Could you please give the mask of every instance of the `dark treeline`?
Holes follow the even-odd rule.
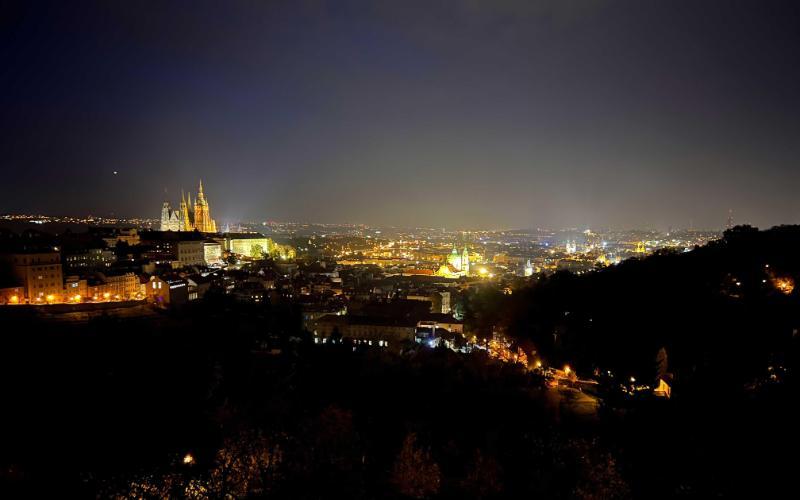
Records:
[[[146,321],[100,318],[82,326],[49,324],[32,318],[5,316],[2,368],[4,403],[2,441],[3,488],[7,495],[153,498],[191,496],[214,498],[224,495],[281,498],[479,498],[530,496],[550,498],[591,497],[599,491],[623,499],[630,489],[614,459],[615,447],[561,412],[542,384],[519,366],[493,361],[480,352],[467,357],[444,349],[413,348],[401,355],[383,350],[354,350],[352,345],[316,346],[299,330],[296,311],[288,305],[247,306],[214,295],[186,310]],[[181,463],[187,452],[193,455],[193,465]]]
[[[565,272],[539,278],[508,295],[490,285],[468,292],[457,307],[463,308],[467,325],[480,336],[489,336],[493,329],[507,334],[526,347],[532,347],[547,365],[560,367],[568,363],[586,377],[599,377],[605,406],[610,415],[624,417],[604,419],[606,431],[613,432],[635,492],[646,498],[677,495],[695,496],[786,491],[793,473],[786,459],[800,443],[792,417],[797,401],[797,378],[800,342],[800,290],[795,285],[800,277],[800,226],[780,226],[762,232],[744,225],[725,232],[724,238],[688,252],[665,251],[581,276]],[[652,385],[658,375],[667,378],[674,389],[672,400],[663,404],[652,402],[633,405],[619,398],[618,388],[632,377]]]
[[[726,232],[724,238],[689,252],[662,251],[644,259],[630,259],[618,265],[581,276],[562,271],[506,296],[494,289],[479,290],[467,297],[466,318],[478,332],[488,333],[490,325],[500,325],[505,332],[522,341],[530,341],[547,361],[554,365],[569,363],[585,373],[610,370],[622,376],[644,376],[651,380],[657,353],[664,348],[676,383],[717,384],[721,387],[737,387],[765,374],[768,366],[792,364],[800,323],[800,288],[789,292],[789,287],[800,278],[800,226],[781,226],[766,231],[740,226]]]

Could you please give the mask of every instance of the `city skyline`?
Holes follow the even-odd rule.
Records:
[[[693,231],[698,232],[721,232],[728,228],[727,221],[723,221],[715,227],[696,227],[690,220],[690,225],[682,227],[672,225],[663,227],[648,226],[638,227],[616,227],[607,225],[559,227],[540,226],[536,227],[504,227],[500,226],[470,227],[407,225],[371,224],[350,221],[328,222],[309,220],[277,220],[266,218],[262,220],[225,220],[219,225],[218,232],[224,232],[225,226],[235,227],[240,225],[244,226],[283,225],[353,228],[410,230],[443,231],[450,233],[465,233],[530,231],[553,232],[613,231],[618,232],[632,231],[673,232]],[[114,214],[104,215],[97,213],[91,213],[83,215],[69,214],[17,213],[0,213],[0,220],[9,221],[40,223],[64,223],[86,225],[113,225],[118,224],[138,227],[149,226],[157,227],[160,223],[160,217],[149,214],[142,216],[119,216]],[[733,225],[752,225],[747,221],[735,221]],[[793,224],[776,224],[762,229]]]
[[[88,213],[146,216],[167,197],[175,200],[182,179],[201,177],[214,188],[218,220],[287,220],[431,227],[722,227],[731,208],[737,220],[761,227],[798,222],[798,131],[797,7],[780,2],[735,3],[722,10],[714,1],[690,4],[623,2],[532,2],[371,4],[359,2],[328,2],[214,5],[204,2],[162,5],[157,13],[123,5],[17,4],[5,9],[0,129],[6,179],[0,186],[0,213]]]

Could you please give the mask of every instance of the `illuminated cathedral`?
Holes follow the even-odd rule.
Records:
[[[162,231],[190,231],[197,230],[204,233],[217,233],[215,221],[211,217],[209,204],[205,197],[203,189],[202,180],[199,184],[199,189],[193,207],[190,194],[185,197],[182,191],[181,196],[180,208],[177,210],[172,210],[169,202],[165,201],[162,207],[160,229]]]
[[[470,264],[469,255],[466,245],[464,248],[463,252],[459,253],[455,245],[454,245],[451,253],[447,256],[446,261],[439,269],[436,274],[443,277],[454,278],[464,277],[470,275]]]

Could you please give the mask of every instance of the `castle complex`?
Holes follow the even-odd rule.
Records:
[[[205,197],[202,182],[200,180],[198,193],[193,206],[193,208],[190,194],[187,201],[182,191],[180,206],[179,210],[172,210],[168,201],[165,201],[162,207],[160,229],[162,231],[191,231],[196,230],[203,233],[217,233],[216,223],[211,217],[209,204]]]

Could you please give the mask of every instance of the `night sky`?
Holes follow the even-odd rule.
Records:
[[[176,204],[181,188],[194,191],[201,176],[218,224],[242,219],[465,228],[603,227],[626,228],[722,228],[731,207],[735,220],[763,227],[800,221],[800,2],[739,1],[470,1],[108,2],[86,3],[69,0],[50,4],[32,1],[0,2],[0,212],[158,217],[165,194]]]

